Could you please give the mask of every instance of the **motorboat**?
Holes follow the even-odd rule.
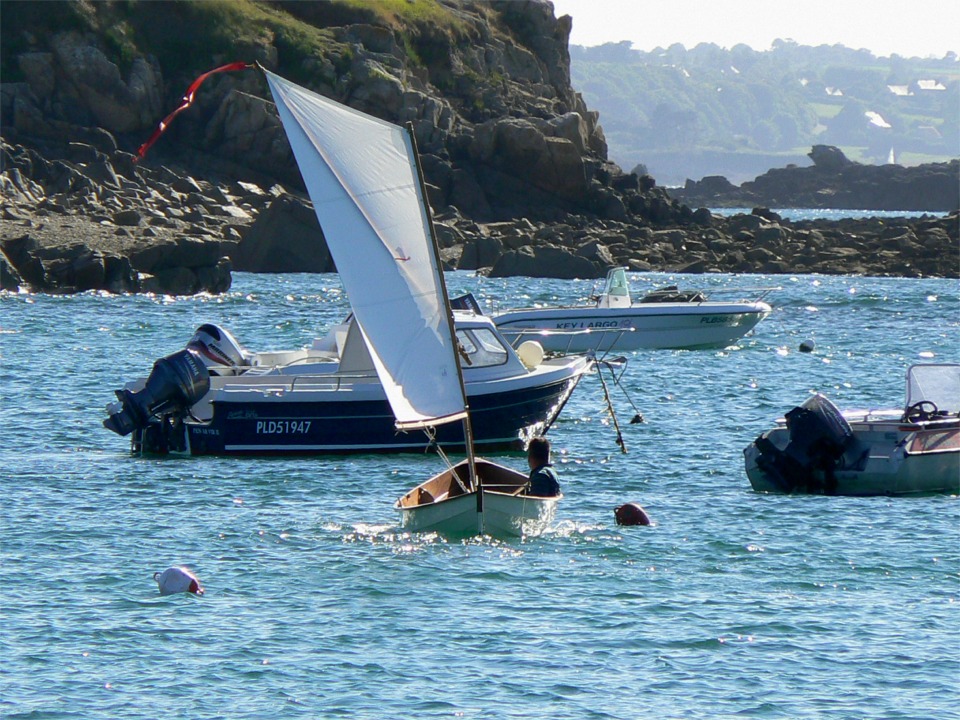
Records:
[[[906,401],[903,409],[841,411],[822,394],[814,394],[777,421],[776,427],[762,434],[744,450],[746,473],[754,490],[764,492],[862,496],[960,492],[960,364],[917,364],[908,369],[906,379]]]
[[[421,432],[399,432],[394,425],[394,416],[357,322],[352,316],[304,349],[249,352],[226,330],[212,323],[199,327],[184,349],[157,361],[150,376],[133,381],[117,392],[118,400],[109,406],[104,426],[120,435],[130,435],[133,453],[207,455],[274,455],[422,451],[435,441],[455,451],[464,449],[462,429],[456,424],[441,426],[433,439]],[[455,315],[466,387],[474,421],[475,443],[486,451],[521,449],[528,438],[547,433],[583,375],[592,371],[592,360],[585,356],[545,359],[532,344],[520,348],[519,354],[502,338],[489,318],[459,311]]]
[[[643,296],[635,303],[632,298],[626,268],[619,267],[609,270],[603,290],[592,305],[522,308],[508,310],[492,315],[502,334],[516,346],[531,339],[537,341],[546,351],[554,353],[603,352],[610,351],[623,352],[644,349],[699,349],[722,348],[733,344],[754,328],[772,309],[763,299],[773,288],[760,289],[757,299],[726,302],[709,300],[701,291],[682,291],[675,286],[664,287]]]
[[[307,348],[289,351],[248,352],[224,329],[210,323],[200,327],[185,348],[156,362],[150,375],[118,390],[103,425],[120,435],[130,435],[133,452],[203,455],[282,455],[328,453],[422,451],[432,446],[450,449],[521,449],[528,437],[546,433],[583,375],[593,370],[593,358],[547,359],[535,342],[511,348],[490,319],[465,310],[454,314],[444,294],[437,293],[443,279],[432,245],[432,220],[423,198],[410,131],[342,106],[262,69],[266,77],[352,309],[351,317]],[[471,434],[450,420],[466,416],[465,410],[445,412],[450,405],[464,404],[470,400]],[[212,72],[247,68],[243,63],[224,66]]]

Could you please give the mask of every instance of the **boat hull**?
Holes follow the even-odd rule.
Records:
[[[853,449],[844,454],[835,468],[814,470],[800,482],[785,480],[782,475],[763,468],[762,453],[756,441],[744,450],[746,473],[753,489],[760,492],[839,495],[844,496],[890,496],[944,493],[960,493],[960,427],[955,423],[946,427],[919,427],[888,421],[851,423],[854,438]],[[761,435],[781,451],[789,444],[789,430],[785,427],[778,427]]]
[[[424,431],[398,432],[394,416],[379,384],[358,385],[353,391],[308,389],[309,383],[301,377],[296,384],[260,385],[243,390],[227,388],[215,393],[210,405],[213,414],[203,421],[189,419],[173,426],[156,419],[133,435],[133,452],[162,453],[170,452],[194,455],[298,455],[381,452],[424,452],[431,444]],[[547,433],[588,366],[585,360],[539,380],[524,383],[518,380],[484,383],[483,392],[468,393],[475,445],[480,451],[519,450],[530,436]],[[463,451],[465,443],[461,423],[450,423],[436,427],[436,441],[448,451]]]
[[[529,478],[515,470],[478,458],[475,462],[483,482],[496,489],[485,489],[482,494],[482,511],[478,510],[477,491],[467,491],[454,479],[454,472],[464,484],[468,476],[467,461],[462,462],[422,483],[398,500],[395,506],[401,515],[401,525],[410,532],[436,532],[446,536],[471,536],[481,534],[496,537],[527,537],[541,534],[554,519],[557,506],[563,496],[538,497],[522,494]]]
[[[618,351],[633,351],[643,349],[698,349],[721,348],[734,343],[755,327],[772,309],[764,302],[702,303],[644,303],[622,308],[549,308],[511,311],[494,317],[494,321],[500,331],[515,346],[527,340],[535,340],[547,351],[559,353]]]

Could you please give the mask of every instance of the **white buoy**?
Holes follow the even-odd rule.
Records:
[[[815,344],[813,340],[805,340],[800,343],[799,347],[799,351],[805,353],[812,353],[815,349]]]
[[[157,582],[161,595],[168,595],[187,592],[203,596],[204,590],[197,577],[188,569],[184,567],[171,567],[161,573],[154,573],[153,578]]]

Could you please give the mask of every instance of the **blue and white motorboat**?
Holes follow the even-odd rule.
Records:
[[[521,449],[529,437],[546,433],[583,375],[594,368],[592,356],[545,359],[542,348],[531,342],[514,349],[501,336],[491,319],[468,311],[453,312],[447,294],[411,131],[353,110],[262,69],[352,307],[351,317],[308,348],[290,351],[247,352],[224,328],[203,324],[184,349],[157,361],[150,376],[120,389],[103,425],[120,435],[130,435],[134,452],[204,455],[279,455],[329,453],[420,451],[432,446],[466,451],[471,458],[470,487],[477,489],[473,450]]]
[[[118,392],[118,401],[110,405],[105,426],[121,435],[130,435],[134,453],[206,455],[270,455],[422,451],[432,443],[422,431],[401,432],[396,429],[394,416],[357,322],[352,317],[309,346],[298,350],[251,352],[242,347],[227,330],[211,324],[201,326],[183,350],[158,360],[150,377],[131,382]],[[532,344],[522,348],[520,355],[502,338],[489,318],[464,311],[455,311],[457,335],[462,350],[463,373],[472,415],[476,444],[486,451],[522,448],[529,437],[547,432],[584,374],[592,370],[592,359],[585,356],[543,359]],[[460,424],[439,425],[434,440],[445,448],[462,449],[465,442]]]

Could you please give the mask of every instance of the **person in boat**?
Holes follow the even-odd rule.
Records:
[[[528,463],[530,471],[527,493],[529,495],[544,497],[552,497],[560,494],[560,487],[557,474],[550,461],[551,446],[548,439],[541,437],[534,437],[528,445]]]

